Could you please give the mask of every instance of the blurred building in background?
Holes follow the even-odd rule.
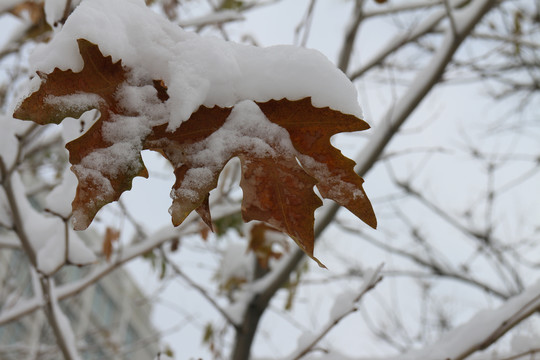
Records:
[[[159,338],[150,321],[151,306],[128,272],[120,268],[75,296],[60,301],[60,306],[70,321],[75,334],[82,359],[87,360],[100,360],[104,359],[119,360],[143,360],[154,359],[159,349],[158,344]],[[61,358],[55,337],[42,310],[38,310],[17,320],[0,327],[0,360],[16,360],[29,358],[44,360]],[[32,301],[34,290],[33,282],[37,281],[30,272],[30,267],[22,250],[2,248],[0,252],[0,315],[15,306],[21,306],[26,301]],[[64,266],[55,276],[56,285],[60,285],[75,282],[88,272],[87,268],[74,266]],[[7,232],[0,230],[0,237],[9,236]]]

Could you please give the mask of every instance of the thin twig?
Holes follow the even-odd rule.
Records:
[[[295,29],[295,39],[294,43],[300,46],[304,47],[306,46],[311,28],[316,0],[311,0],[309,4],[305,15],[301,22],[299,23]],[[304,31],[302,35],[302,41],[298,42],[302,28],[304,28]]]
[[[73,330],[67,326],[69,323],[58,304],[58,299],[56,296],[54,280],[48,276],[44,275],[40,277],[40,281],[45,304],[45,312],[49,325],[52,329],[57,341],[58,346],[63,354],[65,360],[76,360],[80,359],[79,355],[77,352]]]
[[[12,181],[12,174],[7,169],[3,159],[0,155],[0,169],[2,176],[2,182],[6,196],[12,215],[12,220],[14,225],[14,229],[21,242],[23,248],[26,253],[32,267],[39,272],[37,264],[37,255],[25,230],[19,208],[14,191]],[[41,274],[42,296],[41,300],[45,306],[48,321],[54,332],[59,347],[63,355],[66,360],[74,360],[78,359],[78,355],[74,351],[69,345],[62,327],[58,323],[58,319],[53,308],[52,298],[51,289],[51,280],[47,275]]]
[[[349,309],[346,309],[338,316],[330,321],[312,340],[301,349],[296,352],[292,357],[293,360],[298,360],[311,351],[314,347],[321,340],[342,320],[349,315],[359,310],[357,304],[363,297],[363,296],[373,289],[383,279],[381,272],[383,266],[381,263],[373,272],[363,285],[359,293],[354,299]]]
[[[355,7],[346,32],[339,56],[337,64],[339,69],[346,73],[349,66],[349,64],[353,51],[357,35],[358,35],[360,26],[364,18],[363,14],[363,10],[364,0],[356,0]]]
[[[160,252],[163,257],[166,261],[172,268],[174,272],[190,285],[190,286],[196,290],[224,317],[229,324],[235,327],[238,327],[238,325],[224,309],[208,294],[206,290],[199,285],[188,276],[173,262],[162,248],[160,248]]]
[[[66,2],[63,13],[62,17],[59,21],[59,23],[63,25],[66,21],[70,14],[71,10],[71,8],[72,0],[66,0]]]
[[[6,167],[3,157],[0,154],[0,172],[2,175],[2,183],[6,196],[7,201],[11,211],[13,226],[15,231],[21,242],[21,244],[32,266],[37,269],[37,256],[31,243],[24,230],[24,227],[19,207],[17,203],[12,184],[12,174]]]
[[[113,262],[109,263],[105,263],[95,267],[93,271],[81,279],[58,287],[56,291],[59,300],[66,299],[79,293],[95,283],[122,265],[159,246],[172,238],[172,233],[158,231],[153,235],[149,236],[146,240],[125,248],[121,255]],[[5,324],[29,314],[41,308],[45,304],[41,298],[36,297],[22,302],[15,307],[0,314],[0,325]],[[196,217],[190,215],[179,228],[172,229],[178,236],[183,235],[195,234],[199,232],[198,221],[193,221]],[[189,224],[194,225],[193,228],[187,226]]]
[[[444,4],[450,23],[453,35],[457,37],[458,31],[452,8],[450,4],[449,5],[449,0],[443,0]]]

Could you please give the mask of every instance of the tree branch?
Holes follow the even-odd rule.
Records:
[[[370,275],[368,279],[364,283],[358,294],[349,305],[348,307],[340,310],[339,314],[329,321],[326,326],[323,327],[317,336],[313,337],[304,347],[296,351],[294,355],[290,358],[294,360],[298,360],[311,351],[316,344],[320,342],[339,322],[349,315],[359,310],[357,304],[363,297],[363,296],[373,289],[383,278],[381,274],[382,265],[379,265]]]
[[[365,64],[350,74],[349,76],[351,80],[355,80],[374,67],[382,64],[385,59],[390,55],[407,44],[415,41],[421,37],[433,31],[447,15],[447,13],[443,8],[441,10],[433,14],[422,23],[415,28],[399,37],[394,38],[375,56]],[[457,7],[461,6],[469,0],[460,0],[455,2],[454,6]]]
[[[198,224],[198,220],[194,221],[196,215],[190,216],[177,228],[167,228],[160,231],[157,231],[144,241],[140,242],[125,249],[114,262],[106,263],[96,266],[92,272],[83,278],[74,282],[60,286],[56,290],[58,300],[62,300],[75,295],[82,291],[127,262],[159,246],[170,239],[184,235],[198,233],[199,229]],[[0,314],[0,325],[5,324],[29,314],[37,310],[45,304],[43,300],[36,297],[20,303],[14,308],[5,311]],[[190,228],[188,225],[194,225]]]
[[[513,328],[522,321],[536,312],[540,310],[540,282],[538,282],[523,293],[508,300],[498,308],[493,310],[485,311],[479,313],[466,323],[454,329],[442,337],[435,343],[423,349],[413,351],[396,357],[392,357],[391,360],[441,359],[462,360],[479,350],[484,350]]]
[[[47,276],[41,276],[40,279],[45,305],[44,307],[48,322],[52,329],[57,341],[58,346],[63,354],[65,360],[79,360],[80,357],[77,351],[74,334],[67,318],[63,313],[59,306],[55,291],[54,280]]]
[[[497,4],[497,0],[476,0],[466,8],[467,14],[463,14],[462,25],[457,37],[452,32],[447,33],[442,45],[434,55],[426,70],[418,74],[407,93],[398,101],[397,105],[386,114],[381,124],[372,135],[369,143],[361,152],[362,156],[357,160],[357,173],[362,176],[369,171],[382,153],[386,146],[419,103],[439,81],[447,65],[462,42],[486,13]],[[263,291],[254,294],[249,302],[244,316],[244,320],[237,333],[231,357],[232,360],[249,360],[250,351],[253,340],[260,318],[271,299],[277,291],[288,279],[291,273],[304,257],[303,252],[297,249],[290,256],[285,259],[283,265],[268,274],[268,285]],[[336,215],[339,208],[335,203],[326,210],[316,228],[316,237],[320,236]]]
[[[359,28],[363,20],[363,8],[364,0],[355,0],[355,6],[352,17],[348,26],[345,34],[344,41],[338,60],[337,65],[339,69],[346,73],[349,65],[350,59],[352,55],[357,34],[358,34]]]
[[[189,277],[171,260],[163,249],[159,249],[161,254],[165,260],[172,268],[175,274],[179,276],[185,281],[193,288],[196,290],[225,318],[228,323],[234,327],[237,327],[238,325],[222,307],[208,294],[206,290],[196,283]]]

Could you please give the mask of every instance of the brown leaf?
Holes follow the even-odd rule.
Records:
[[[38,74],[42,80],[40,89],[27,97],[14,113],[14,117],[25,120],[31,120],[39,124],[59,123],[66,117],[78,118],[86,111],[96,108],[100,110],[101,116],[85,134],[66,145],[72,170],[79,180],[76,196],[72,204],[74,215],[74,228],[79,231],[87,228],[101,207],[113,201],[118,200],[123,191],[131,189],[132,181],[135,176],[149,177],[140,154],[135,154],[137,161],[121,171],[107,166],[107,160],[102,161],[98,159],[89,165],[89,155],[108,152],[114,143],[104,138],[103,129],[106,123],[112,122],[113,115],[132,115],[131,109],[126,110],[119,106],[115,95],[120,86],[126,82],[126,72],[119,61],[113,64],[111,56],[104,57],[97,46],[81,38],[78,43],[84,66],[82,70],[76,73],[71,70],[63,71],[57,68],[50,74]],[[85,94],[97,95],[97,102],[95,97],[89,97],[87,102],[80,102]],[[70,101],[75,101],[72,95],[79,95],[76,106],[70,106]]]
[[[245,221],[256,220],[264,221],[290,236],[307,254],[313,257],[314,233],[313,235],[314,210],[323,204],[313,191],[313,187],[317,182],[314,178],[307,174],[299,165],[294,157],[288,158],[267,159],[263,158],[247,159],[247,156],[242,156],[242,179],[240,184],[243,190],[244,198],[242,208],[243,217]]]
[[[176,252],[179,248],[180,243],[180,239],[178,238],[176,238],[171,241],[170,251],[172,252]]]
[[[240,185],[243,191],[242,215],[245,221],[256,220],[262,221],[287,234],[312,258],[314,242],[314,210],[323,204],[313,190],[315,185],[323,197],[332,199],[347,208],[370,226],[376,227],[376,220],[371,205],[362,187],[363,181],[354,171],[354,163],[331,145],[330,139],[335,133],[369,129],[368,125],[362,120],[329,108],[319,108],[312,106],[310,97],[295,101],[284,99],[265,102],[241,101],[232,108],[208,107],[202,106],[174,131],[169,131],[167,122],[157,125],[146,124],[149,130],[133,138],[111,140],[107,128],[120,118],[129,120],[140,114],[140,109],[120,106],[117,92],[129,81],[127,71],[120,62],[113,63],[110,56],[104,56],[96,45],[80,38],[78,44],[84,63],[83,69],[79,72],[55,70],[50,74],[39,74],[42,80],[40,89],[29,96],[15,112],[15,117],[32,120],[40,124],[59,123],[65,116],[78,117],[86,110],[97,107],[102,115],[87,132],[67,145],[73,170],[80,181],[73,204],[75,229],[85,229],[102,206],[118,199],[122,192],[130,189],[134,176],[148,176],[140,155],[140,150],[147,149],[158,151],[172,163],[176,178],[172,193],[173,203],[170,210],[174,226],[180,225],[193,210],[197,211],[207,225],[212,228],[208,194],[216,187],[220,173],[231,158],[240,157],[242,173]],[[153,80],[146,84],[154,87],[156,105],[168,101],[167,86],[160,80]],[[91,94],[86,103],[77,97],[76,107],[70,103],[74,94]],[[114,149],[127,144],[128,152],[123,151],[121,160]]]
[[[109,261],[112,254],[113,248],[113,243],[117,241],[119,241],[118,240],[120,236],[120,232],[119,230],[108,227],[107,226],[102,246],[103,253],[105,256],[107,261]]]
[[[29,19],[33,25],[37,25],[45,20],[44,2],[26,1],[15,6],[9,10],[10,13],[20,18],[25,19]]]
[[[268,232],[277,231],[276,229],[267,225],[263,223],[259,223],[252,226],[250,233],[250,240],[249,244],[248,249],[254,252],[258,261],[260,266],[264,269],[268,269],[268,263],[271,258],[278,259],[282,256],[282,253],[274,250],[273,248],[276,243],[267,236]]]
[[[354,161],[343,156],[341,152],[330,144],[330,137],[338,133],[367,130],[370,126],[361,119],[327,108],[317,108],[312,106],[310,99],[306,99],[294,101],[273,100],[259,105],[269,120],[283,127],[289,132],[293,145],[299,153],[305,156],[298,156],[302,167],[312,176],[318,180],[317,187],[324,198],[332,199],[349,210],[371,227],[376,228],[377,222],[369,200],[362,187],[363,179],[354,172]]]
[[[212,228],[209,208],[206,204],[209,192],[217,186],[218,177],[226,162],[217,166],[212,172],[213,177],[204,184],[200,182],[187,184],[184,180],[188,171],[205,170],[196,163],[197,149],[193,149],[193,145],[202,142],[222,127],[230,113],[232,109],[219,107],[207,108],[202,106],[174,132],[167,131],[167,124],[156,126],[146,140],[145,147],[154,150],[159,150],[173,165],[176,181],[173,187],[176,191],[171,208],[172,221],[175,226],[180,225],[192,211],[197,209],[206,224]]]

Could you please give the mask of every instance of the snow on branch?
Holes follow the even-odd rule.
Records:
[[[497,309],[489,310],[485,310],[477,314],[470,320],[466,323],[456,328],[445,335],[435,343],[423,349],[407,353],[387,360],[412,360],[421,359],[425,360],[438,359],[460,360],[465,358],[477,351],[485,349],[522,321],[536,312],[540,310],[540,280],[523,293],[510,299]]]
[[[445,334],[436,342],[424,348],[412,351],[396,356],[380,358],[369,358],[377,360],[464,360],[474,353],[486,349],[519,323],[540,310],[540,280],[523,293],[507,300],[498,308],[479,312],[467,322]],[[304,359],[330,360],[341,359],[348,359],[350,358],[340,354],[335,350],[331,349],[323,355],[312,356],[308,355]],[[535,355],[539,350],[533,340],[529,349],[514,355],[500,358],[505,360],[518,359],[528,355]]]
[[[226,319],[229,324],[233,326],[237,326],[237,324],[227,311],[222,308],[217,302],[203,287],[198,284],[183,272],[172,259],[168,256],[166,252],[161,249],[161,255],[172,268],[175,274],[181,278],[193,288],[204,298]]]
[[[151,250],[169,240],[192,233],[198,233],[199,229],[197,220],[195,215],[191,215],[180,227],[176,228],[169,226],[159,230],[149,236],[143,241],[129,247],[123,249],[122,253],[113,261],[96,266],[88,275],[81,279],[61,286],[56,289],[56,295],[59,301],[75,295],[82,291],[127,262]],[[45,304],[42,298],[35,297],[21,302],[15,307],[0,313],[0,326],[36,311]]]
[[[241,21],[246,18],[239,12],[234,10],[225,10],[218,12],[213,12],[210,14],[190,19],[182,20],[177,23],[182,27],[201,27],[211,25],[218,25],[223,24],[228,22]]]
[[[412,112],[438,82],[461,43],[487,12],[498,3],[494,0],[474,0],[462,9],[454,12],[456,19],[457,36],[451,31],[447,31],[442,44],[433,56],[427,68],[416,76],[409,91],[398,100],[395,107],[391,108],[374,132],[365,148],[360,152],[361,156],[357,160],[356,172],[362,176],[367,173],[379,158],[386,146]],[[247,358],[253,337],[244,334],[256,327],[262,313],[274,295],[287,280],[290,274],[303,259],[303,253],[297,250],[282,258],[274,270],[254,284],[265,285],[257,291],[247,294],[241,305],[244,333],[239,333],[234,346],[232,358],[237,359]],[[334,204],[323,208],[318,224],[315,230],[315,237],[319,237],[324,230],[333,220],[340,207]],[[442,9],[442,16],[446,16],[446,10]],[[441,20],[435,22],[434,26]]]
[[[336,301],[331,311],[330,319],[324,327],[320,330],[319,334],[315,335],[308,333],[300,339],[300,344],[299,349],[289,358],[293,360],[298,360],[313,350],[314,346],[332,330],[342,319],[358,310],[358,302],[383,279],[381,272],[383,265],[382,263],[375,269],[366,274],[366,278],[360,290],[356,293],[344,292]]]
[[[436,1],[428,0],[426,1],[409,1],[388,6],[382,9],[370,10],[366,10],[364,14],[364,18],[372,17],[389,15],[408,11],[412,11],[420,9],[426,9],[431,7],[440,6],[444,1]]]
[[[0,248],[11,249],[20,249],[20,242],[19,242],[15,239],[16,238],[3,236],[0,240]],[[5,225],[1,224],[0,223],[0,227]]]
[[[46,301],[45,307],[49,324],[52,328],[57,340],[58,345],[62,351],[63,355],[66,360],[80,360],[81,358],[78,353],[76,343],[75,334],[68,319],[59,306],[54,280],[51,278],[44,277],[39,280],[41,280],[42,288]]]
[[[424,70],[417,74],[410,87],[409,91],[399,99],[394,107],[390,108],[371,136],[371,140],[360,153],[361,157],[357,159],[357,170],[359,174],[365,174],[377,160],[387,144],[412,112],[438,82],[455,53],[465,38],[488,11],[498,3],[494,0],[477,0],[471,2],[467,7],[455,11],[454,15],[456,20],[457,36],[449,29],[447,30],[441,46],[437,49],[430,62]],[[447,10],[442,10],[445,14]]]

